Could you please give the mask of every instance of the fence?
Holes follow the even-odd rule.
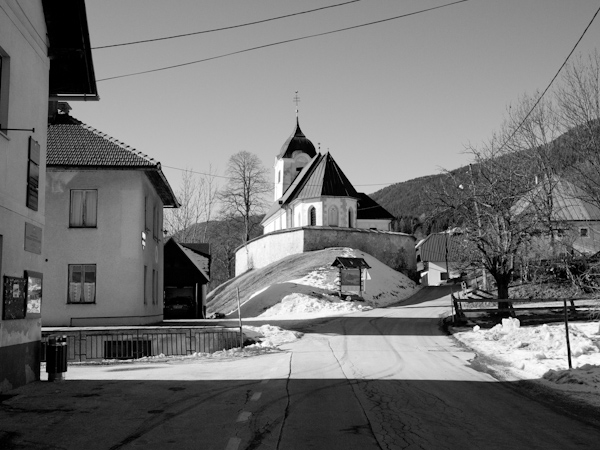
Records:
[[[133,359],[148,356],[182,356],[197,353],[211,353],[216,351],[238,347],[240,343],[240,330],[226,329],[175,328],[129,328],[127,329],[95,329],[43,331],[42,336],[41,360],[46,361],[46,348],[48,336],[53,335],[67,336],[67,360],[72,362],[79,361],[110,359]]]
[[[576,314],[578,312],[587,312],[591,309],[596,309],[600,307],[599,300],[593,298],[549,299],[518,299],[514,298],[506,299],[499,299],[491,297],[491,294],[484,291],[471,291],[457,295],[453,294],[451,296],[455,315],[454,320],[465,320],[467,313],[507,313],[512,317],[516,317],[518,313],[532,312],[538,310],[552,311]],[[499,307],[498,303],[505,304],[505,307]]]

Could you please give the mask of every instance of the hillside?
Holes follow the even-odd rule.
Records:
[[[209,294],[207,300],[207,314],[218,312],[227,314],[231,317],[237,317],[237,289],[239,292],[243,317],[255,317],[277,304],[290,295],[297,294],[326,301],[340,301],[334,283],[338,270],[330,266],[338,256],[360,257],[365,259],[370,266],[369,273],[370,278],[366,284],[366,292],[363,298],[365,303],[372,306],[386,306],[400,301],[410,296],[418,289],[414,282],[404,275],[391,269],[370,255],[357,250],[339,247],[289,256],[263,268],[249,271],[220,286]]]

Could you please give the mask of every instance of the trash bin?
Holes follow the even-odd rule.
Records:
[[[64,381],[64,374],[67,370],[67,336],[49,336],[47,341],[46,356],[46,371],[48,374],[48,381]]]

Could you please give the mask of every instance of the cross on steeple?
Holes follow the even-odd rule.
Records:
[[[298,119],[299,112],[298,103],[300,102],[300,98],[298,95],[298,91],[295,91],[295,95],[293,99],[296,105],[296,116]]]

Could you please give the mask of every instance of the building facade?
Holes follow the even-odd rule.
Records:
[[[41,318],[45,301],[44,284],[48,278],[43,245],[45,238],[45,181],[48,99],[67,97],[76,100],[84,98],[94,100],[98,99],[95,83],[84,0],[69,0],[61,2],[0,0],[0,278],[2,283],[0,329],[0,393],[40,378]]]
[[[52,119],[48,127],[48,152],[46,190],[47,221],[44,251],[47,260],[45,289],[46,297],[42,322],[44,326],[83,326],[138,325],[161,322],[163,315],[163,284],[164,262],[163,207],[178,207],[175,196],[160,167],[160,163],[70,116],[65,105]]]

